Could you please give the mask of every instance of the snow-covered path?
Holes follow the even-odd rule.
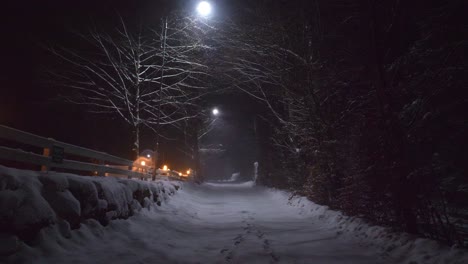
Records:
[[[265,188],[256,187],[246,184],[206,184],[202,186],[186,185],[163,206],[150,211],[146,210],[128,220],[115,220],[106,228],[92,221],[73,232],[71,239],[63,239],[51,230],[45,235],[40,248],[30,248],[23,254],[23,261],[27,262],[33,258],[35,263],[104,263],[108,261],[115,263],[384,263],[376,249],[360,246],[358,242],[340,235],[337,226],[326,226],[313,214],[306,214],[298,208],[287,204],[286,194]]]
[[[417,240],[391,235],[379,227],[370,227],[359,221],[345,220],[340,213],[331,211],[302,199],[293,199],[292,204],[288,199],[288,193],[261,187],[252,187],[251,183],[242,184],[207,184],[200,186],[186,184],[170,199],[160,207],[144,210],[127,220],[113,220],[106,228],[94,221],[89,221],[79,229],[73,231],[70,239],[63,238],[55,228],[49,228],[43,235],[37,246],[26,248],[15,262],[32,263],[184,263],[372,263],[464,263],[468,254],[441,248],[435,242],[427,240]],[[376,241],[380,242],[372,245]]]
[[[203,264],[207,259],[219,263],[229,262],[237,263],[379,263],[377,254],[352,242],[340,239],[335,228],[327,228],[314,217],[301,215],[298,209],[287,204],[285,197],[264,188],[253,188],[248,185],[213,184],[200,189],[192,188],[179,197],[178,208],[173,208],[174,212],[183,212],[187,215],[177,218],[178,226],[183,227],[183,231],[178,238],[171,239],[177,248],[184,247],[197,249],[193,251],[188,250],[181,259],[192,260],[198,260]],[[180,244],[179,239],[185,242]],[[178,255],[175,249],[174,254]]]

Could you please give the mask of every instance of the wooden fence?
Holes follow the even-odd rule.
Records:
[[[4,146],[0,146],[0,160],[5,160],[14,161],[41,166],[41,170],[48,171],[55,168],[68,170],[92,172],[103,177],[106,173],[126,176],[129,178],[136,178],[147,179],[153,176],[147,172],[149,168],[136,164],[132,161],[128,160],[104,153],[54,140],[55,139],[41,137],[33,134],[11,128],[6,126],[0,125],[0,139],[13,142],[36,147],[42,149],[42,153],[38,153],[30,152],[19,149],[15,149]],[[69,159],[67,157],[80,157],[95,161],[97,163],[86,162]],[[127,166],[127,171],[118,166]]]

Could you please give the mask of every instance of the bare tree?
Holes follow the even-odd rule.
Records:
[[[67,63],[66,70],[54,71],[54,75],[59,80],[59,84],[73,89],[74,93],[66,96],[68,102],[86,106],[91,113],[114,115],[130,125],[134,136],[133,150],[138,154],[140,146],[140,132],[142,128],[148,128],[161,135],[160,126],[172,125],[177,126],[180,122],[197,116],[196,108],[197,102],[206,92],[206,88],[201,80],[206,73],[206,68],[196,56],[207,47],[202,44],[202,34],[195,26],[195,22],[189,17],[182,17],[174,16],[173,20],[165,21],[164,32],[149,29],[129,30],[127,25],[122,20],[119,28],[109,33],[101,30],[94,29],[87,35],[79,35],[80,40],[88,44],[87,50],[75,50],[63,47],[51,49],[54,54]]]

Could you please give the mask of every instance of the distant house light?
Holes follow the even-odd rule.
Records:
[[[164,165],[163,168],[164,171],[167,171],[168,170],[168,166],[166,165]]]
[[[145,161],[141,161],[141,165],[144,166],[146,165],[146,162]]]

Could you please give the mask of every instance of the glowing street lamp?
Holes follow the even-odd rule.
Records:
[[[206,17],[210,15],[212,11],[212,7],[210,3],[206,1],[201,1],[198,5],[196,9],[199,15],[203,17]]]
[[[164,165],[163,168],[164,171],[168,171],[168,166],[166,165]]]
[[[218,116],[219,114],[219,110],[216,108],[215,107],[212,111],[212,113],[214,116]]]
[[[163,56],[162,57],[162,68],[160,77],[159,94],[159,103],[158,108],[160,111],[162,99],[162,92],[164,84],[164,67],[166,59],[166,52],[165,52],[167,44],[168,19],[167,14],[162,20],[162,48],[164,52],[162,52]],[[212,12],[212,6],[210,2],[206,1],[202,1],[198,3],[196,9],[197,13],[202,17],[206,18],[210,16]],[[158,117],[157,124],[157,130],[160,131],[161,121],[161,117]],[[156,153],[159,153],[159,135],[156,142]]]
[[[145,161],[141,161],[141,165],[144,166],[146,165],[146,162]]]

